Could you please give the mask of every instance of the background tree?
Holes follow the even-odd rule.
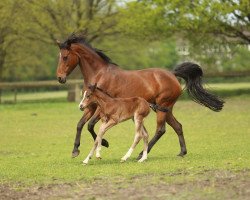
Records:
[[[0,81],[6,80],[10,81],[54,79],[57,62],[58,47],[54,44],[56,39],[64,40],[71,32],[83,31],[87,32],[89,39],[93,46],[106,50],[108,55],[116,62],[125,68],[132,69],[151,67],[171,67],[177,63],[186,60],[192,60],[199,61],[208,71],[239,70],[247,70],[249,54],[248,46],[249,42],[249,0],[210,0],[194,0],[190,1],[174,0],[150,0],[130,1],[108,0],[55,0],[45,0],[41,1],[31,0],[2,0],[0,4]],[[188,49],[187,53],[178,55],[176,49]],[[74,71],[76,75],[81,73]]]
[[[127,34],[152,39],[150,40],[167,38],[175,36],[178,46],[187,47],[189,52],[183,59],[194,59],[201,62],[206,67],[210,70],[227,70],[248,69],[238,63],[239,67],[231,67],[237,64],[235,59],[233,59],[236,55],[246,62],[249,56],[248,46],[250,41],[250,2],[247,0],[230,0],[226,1],[222,0],[194,0],[190,1],[174,0],[142,0],[128,3],[126,8],[122,12],[124,16],[120,22],[120,28],[126,27],[123,31]],[[229,62],[234,63],[229,66]],[[125,17],[131,15],[133,17]]]

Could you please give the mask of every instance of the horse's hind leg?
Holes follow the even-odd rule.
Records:
[[[155,144],[161,137],[165,132],[166,116],[167,113],[166,112],[162,112],[158,111],[157,114],[157,127],[156,132],[154,136],[150,141],[148,145],[148,150],[147,152],[149,153]],[[143,153],[143,151],[142,151],[137,158],[138,160],[142,157]]]
[[[181,150],[179,154],[177,155],[179,156],[183,156],[187,154],[187,151],[184,137],[183,133],[182,126],[175,118],[172,113],[173,112],[169,112],[167,115],[166,121],[174,130],[178,136]]]

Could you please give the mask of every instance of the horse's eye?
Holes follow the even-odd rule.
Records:
[[[64,56],[63,59],[65,62],[67,60],[67,56]]]

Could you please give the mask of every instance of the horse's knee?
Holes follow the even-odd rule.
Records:
[[[82,129],[85,123],[84,122],[80,120],[77,125],[77,131],[82,131]]]

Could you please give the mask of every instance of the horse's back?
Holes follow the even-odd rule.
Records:
[[[141,97],[152,103],[156,102],[157,97],[162,96],[166,99],[171,99],[171,101],[175,101],[181,93],[181,87],[179,82],[173,73],[165,69],[157,68],[151,68],[139,70],[123,70],[119,68],[114,68],[108,71],[102,75],[98,81],[98,86],[102,87],[108,91],[112,96],[117,97]]]

